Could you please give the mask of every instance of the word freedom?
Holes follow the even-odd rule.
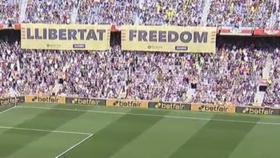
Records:
[[[140,42],[163,42],[174,43],[179,41],[179,40],[184,43],[189,43],[193,41],[195,43],[207,43],[208,33],[209,32],[200,32],[196,31],[192,32],[186,31],[179,33],[175,31],[160,31],[152,30],[148,31],[144,30],[129,30],[129,41],[133,41],[135,39]]]
[[[42,29],[36,28],[33,30],[31,28],[27,28],[27,39],[34,39],[53,40],[87,40],[102,41],[105,35],[106,31],[105,29],[95,29],[97,30],[91,29],[45,29],[47,28]]]

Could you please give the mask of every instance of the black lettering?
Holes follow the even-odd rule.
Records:
[[[42,37],[40,35],[39,29],[36,28],[34,31],[35,31],[35,39],[42,39]]]
[[[149,41],[152,42],[157,42],[157,31],[150,31],[149,34]]]
[[[146,41],[144,42],[148,41],[147,38],[147,32],[143,30],[141,31],[139,31],[138,38],[139,43],[141,41]]]
[[[69,29],[68,32],[68,40],[77,40],[77,36],[76,38],[77,34],[77,31],[73,29]]]
[[[47,33],[48,33],[47,29],[43,29],[43,39],[47,39]]]
[[[129,30],[129,41],[134,41],[132,40],[137,37],[136,36],[137,31],[135,30]]]
[[[80,34],[80,40],[84,40],[85,38],[85,32],[88,30],[84,29],[78,29],[78,31]]]
[[[189,43],[192,39],[192,34],[190,32],[184,31],[186,32],[182,32],[180,35],[180,40],[184,43]]]
[[[86,41],[87,40],[97,40],[97,38],[94,30],[90,30],[87,35]]]
[[[104,35],[106,32],[106,30],[102,29],[104,30],[97,30],[97,32],[99,35],[99,39],[98,40],[102,41],[104,37]],[[97,40],[97,39],[96,38],[96,40]]]
[[[27,39],[34,39],[34,36],[32,36],[31,29],[29,28],[27,28]]]
[[[60,29],[59,32],[59,40],[67,40],[66,35],[66,29]]]
[[[178,41],[179,36],[177,32],[173,31],[169,31],[168,34],[168,42],[174,42]]]
[[[201,34],[198,32],[194,32],[194,43],[207,43],[208,32],[207,34],[207,32],[202,32]]]
[[[159,31],[159,42],[166,42],[166,31]]]
[[[55,29],[49,29],[49,40],[53,40],[57,39],[57,30]]]

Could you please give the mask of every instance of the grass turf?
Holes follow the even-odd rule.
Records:
[[[153,110],[129,109],[119,109],[89,106],[58,105],[38,104],[24,104],[0,114],[0,158],[22,158],[37,157],[44,158],[55,157],[63,153],[60,157],[75,158],[81,157],[86,158],[106,158],[110,157],[119,158],[186,158],[246,158],[250,157],[259,158],[279,158],[279,154],[278,149],[280,145],[280,117],[272,116],[243,115],[235,114],[205,113],[196,113],[185,111]]]

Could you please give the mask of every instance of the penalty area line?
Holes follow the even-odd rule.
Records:
[[[8,129],[12,130],[25,131],[32,131],[39,132],[54,133],[68,134],[79,135],[90,135],[91,133],[80,132],[72,131],[68,131],[52,130],[42,129],[26,128],[15,127],[5,126],[0,126],[0,129]]]
[[[0,114],[2,114],[9,111],[14,109],[15,108],[17,107],[15,106],[12,107],[2,111],[0,111]]]
[[[38,132],[55,133],[67,134],[80,135],[86,135],[87,137],[75,144],[63,152],[61,153],[57,156],[54,158],[59,158],[64,155],[68,152],[75,148],[84,142],[92,137],[93,137],[94,134],[90,133],[79,132],[69,131],[50,130],[42,129],[25,128],[21,128],[6,126],[0,126],[0,129],[18,130],[21,131],[33,131]]]
[[[72,150],[80,145],[95,135],[93,134],[88,135],[86,138],[85,138],[72,146],[66,150],[55,157],[55,158],[59,158],[66,154],[68,152]]]

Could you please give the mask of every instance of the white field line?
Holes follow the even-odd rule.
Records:
[[[63,155],[76,147],[94,135],[91,133],[78,132],[70,131],[65,131],[51,130],[41,129],[25,128],[21,128],[5,126],[0,126],[0,129],[8,129],[24,131],[32,131],[39,132],[56,133],[66,134],[81,135],[86,135],[88,136],[76,144],[72,146],[65,151],[60,154],[57,156],[55,157],[57,158],[61,157]]]
[[[78,112],[85,112],[96,113],[105,114],[124,115],[139,116],[156,117],[160,117],[172,119],[185,119],[192,120],[211,121],[223,122],[240,123],[250,124],[269,125],[280,125],[280,122],[265,122],[257,121],[259,122],[249,121],[236,120],[228,119],[217,119],[198,117],[179,116],[171,115],[163,115],[151,114],[143,113],[141,114],[121,112],[100,111],[96,110],[86,110],[72,109],[62,108],[44,107],[38,107],[22,106],[18,106],[18,108],[32,109],[51,110],[65,111]]]
[[[7,109],[3,111],[0,111],[0,114],[7,112],[17,107],[15,106],[12,107]]]
[[[52,130],[42,129],[26,128],[13,127],[5,126],[0,126],[0,129],[9,129],[13,130],[26,131],[31,131],[40,132],[55,133],[67,134],[80,135],[91,135],[91,133],[78,132],[74,131],[68,131]]]
[[[75,144],[63,152],[61,153],[57,156],[54,158],[59,158],[65,154],[78,146],[87,140],[91,138],[94,134],[91,134],[89,135],[85,138],[79,142]]]

